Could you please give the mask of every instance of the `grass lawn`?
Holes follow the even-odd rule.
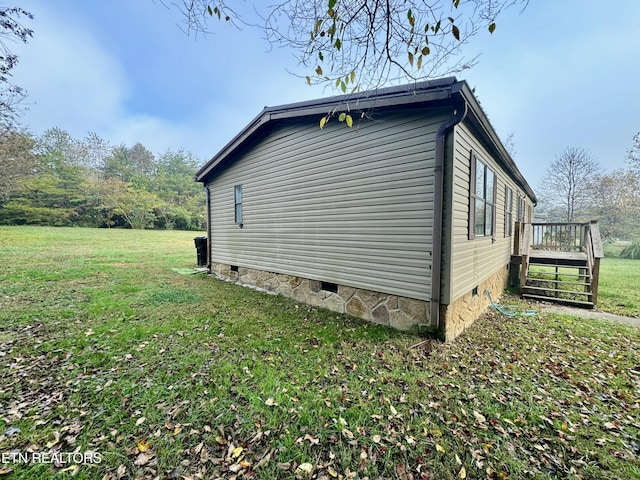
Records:
[[[606,311],[617,314],[636,317],[640,316],[640,260],[632,260],[617,258],[609,258],[605,257],[602,261],[601,266],[601,276],[599,284],[598,307]]]
[[[196,257],[193,239],[197,232],[180,232],[0,227],[0,477],[23,479],[74,478],[110,480],[136,478],[279,478],[520,479],[524,478],[621,479],[640,478],[640,330],[621,325],[557,315],[511,318],[490,312],[451,345],[432,342],[413,349],[421,338],[199,275],[184,275],[172,270],[193,267]],[[608,259],[603,266],[601,294],[606,306],[638,308],[638,271]],[[616,296],[621,283],[632,293]]]

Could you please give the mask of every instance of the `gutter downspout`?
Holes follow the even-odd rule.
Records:
[[[467,102],[463,99],[454,103],[454,112],[453,116],[441,124],[436,135],[435,157],[434,200],[433,238],[432,255],[432,274],[430,308],[430,325],[440,328],[441,269],[442,257],[443,206],[445,150],[447,136],[452,129],[466,117],[468,109]]]
[[[207,230],[207,265],[208,273],[211,274],[211,261],[212,241],[211,232],[212,234],[211,225],[211,195],[209,187],[206,183],[204,186],[206,199],[206,210],[207,216],[206,220]]]

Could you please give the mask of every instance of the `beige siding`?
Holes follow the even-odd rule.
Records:
[[[317,118],[279,123],[209,183],[211,193],[212,261],[287,274],[424,300],[430,297],[435,134],[446,113],[415,110],[401,115],[388,114],[374,121],[366,120],[352,130],[333,120],[323,130],[319,130]],[[234,187],[237,183],[243,185],[243,229],[234,224]]]
[[[517,198],[526,195],[497,163],[467,124],[463,123],[455,127],[453,139],[449,146],[448,151],[450,160],[445,171],[446,182],[445,193],[445,216],[442,284],[443,288],[442,303],[450,304],[458,298],[470,292],[478,285],[509,264],[512,250],[512,237],[505,237],[504,213],[505,203],[505,187],[509,186],[513,191],[514,198],[513,211],[513,221],[517,220]],[[491,237],[477,237],[470,241],[468,235],[471,155],[472,151],[495,172],[497,181],[496,218],[495,242]],[[526,204],[532,208],[531,200],[527,197]],[[478,291],[479,296],[485,294]]]

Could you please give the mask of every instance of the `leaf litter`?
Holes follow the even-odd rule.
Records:
[[[621,478],[640,467],[640,338],[632,329],[606,329],[559,317],[506,320],[490,312],[452,345],[429,342],[427,349],[409,347],[412,339],[352,340],[295,342],[277,349],[245,337],[245,347],[230,333],[202,343],[200,360],[186,364],[170,352],[190,348],[188,332],[132,344],[131,351],[110,349],[94,327],[78,332],[97,351],[107,350],[115,360],[105,368],[83,360],[77,350],[53,347],[57,339],[38,321],[17,331],[1,348],[4,380],[0,416],[4,424],[0,438],[1,451],[73,451],[79,448],[102,452],[106,457],[100,468],[104,479],[139,478],[371,478],[394,477],[406,479],[436,478]],[[91,467],[62,465],[52,469],[90,478]],[[151,388],[163,389],[162,400],[150,405],[139,395]],[[154,362],[141,354],[155,347],[163,352]],[[142,388],[123,389],[122,378]],[[306,321],[323,326],[310,311]]]

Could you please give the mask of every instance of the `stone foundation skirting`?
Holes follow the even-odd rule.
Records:
[[[409,298],[400,296],[340,285],[333,285],[337,293],[323,289],[323,282],[306,278],[242,267],[232,270],[231,265],[212,263],[211,272],[239,284],[257,287],[267,291],[285,296],[307,304],[324,308],[340,313],[345,313],[368,321],[402,330],[407,330],[418,325],[429,325],[429,302]],[[502,268],[486,280],[480,283],[475,291],[469,292],[456,300],[450,305],[440,305],[440,330],[446,342],[452,341],[470,327],[477,318],[483,314],[490,304],[484,290],[489,290],[493,299],[498,298],[507,286],[509,273],[508,268]]]
[[[297,300],[304,303],[361,318],[376,324],[386,325],[401,330],[407,330],[419,324],[429,324],[429,302],[409,298],[396,295],[382,293],[340,285],[330,285],[336,292],[323,289],[323,282],[306,278],[259,270],[239,266],[233,270],[229,264],[212,263],[211,272],[228,279],[239,284],[253,286]]]
[[[485,293],[485,289],[489,291],[494,300],[501,296],[508,284],[509,269],[505,267],[499,270],[486,280],[478,285],[477,292],[469,292],[456,300],[451,305],[441,305],[440,311],[441,315],[441,326],[444,333],[445,341],[450,341],[456,338],[468,328],[469,328],[474,321],[485,312],[490,303],[488,298]]]

